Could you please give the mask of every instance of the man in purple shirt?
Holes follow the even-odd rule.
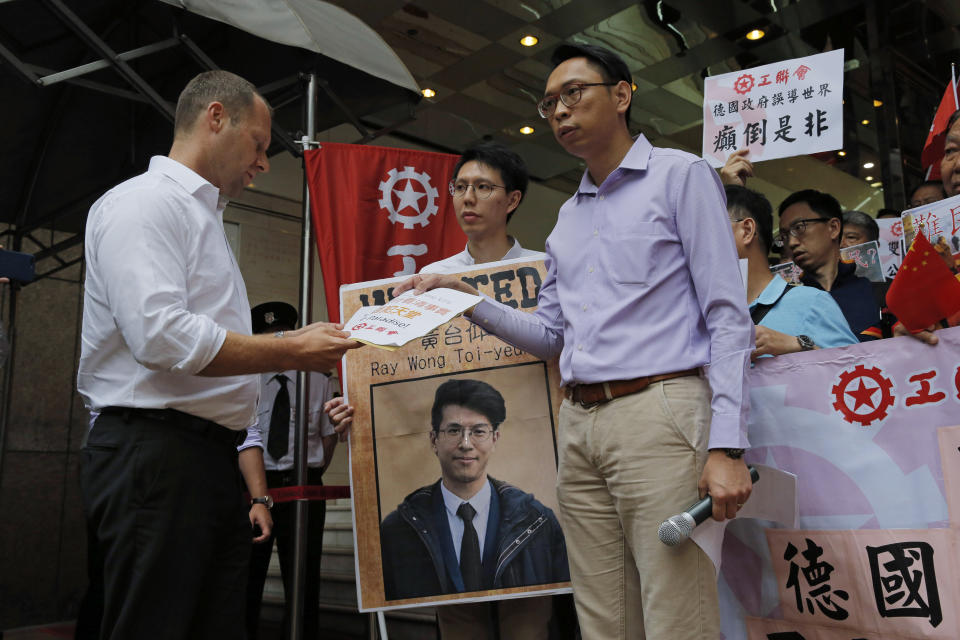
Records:
[[[676,150],[653,148],[642,134],[633,140],[627,126],[632,95],[630,70],[618,56],[600,47],[562,45],[553,54],[554,67],[538,109],[563,147],[588,165],[576,194],[561,208],[556,226],[546,242],[547,270],[536,313],[526,314],[485,299],[472,312],[473,323],[545,359],[558,354],[566,396],[560,411],[558,495],[580,625],[584,638],[716,639],[719,627],[715,569],[708,558],[692,541],[670,549],[657,540],[657,525],[709,492],[716,520],[731,519],[750,494],[751,482],[741,456],[746,445],[748,398],[744,383],[754,339],[720,180],[703,160]],[[463,282],[449,276],[417,275],[397,290],[447,287],[470,290]]]

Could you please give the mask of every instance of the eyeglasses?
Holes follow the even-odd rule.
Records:
[[[438,433],[441,438],[450,440],[459,441],[463,439],[465,434],[469,434],[471,441],[475,443],[487,442],[494,430],[492,426],[488,425],[479,424],[469,428],[465,428],[459,425],[452,425],[442,429],[438,429]]]
[[[783,246],[787,241],[787,235],[797,238],[801,237],[806,231],[807,224],[820,222],[821,223],[829,222],[830,218],[817,217],[798,220],[791,224],[786,231],[780,230],[775,237],[776,245]]]
[[[448,186],[450,194],[456,198],[460,198],[464,197],[467,191],[471,186],[474,190],[475,196],[480,199],[487,199],[493,194],[495,189],[507,189],[503,186],[484,183],[471,184],[451,181]]]
[[[557,105],[558,99],[567,107],[572,107],[578,103],[582,97],[582,92],[585,87],[598,86],[616,86],[620,82],[600,82],[596,83],[577,83],[565,85],[559,93],[543,97],[537,105],[538,112],[542,118],[547,119],[551,117],[555,112]]]

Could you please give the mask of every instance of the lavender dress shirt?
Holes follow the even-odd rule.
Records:
[[[561,207],[558,220],[546,243],[547,275],[540,290],[538,310],[530,315],[487,299],[473,310],[472,322],[543,359],[558,355],[563,384],[603,382],[671,372],[705,366],[712,392],[709,448],[747,448],[746,424],[749,402],[746,380],[754,339],[721,182],[704,160],[678,150],[655,148],[641,134],[618,167],[597,187],[586,171],[576,194]]]

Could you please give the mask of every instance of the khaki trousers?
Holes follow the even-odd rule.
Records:
[[[552,608],[552,596],[539,596],[529,598],[509,599],[487,602],[452,605],[437,607],[437,613],[441,640],[492,640],[496,638],[503,640],[547,640]],[[494,609],[495,606],[499,633],[495,635],[493,631]]]
[[[701,378],[689,376],[656,383],[644,390],[588,409],[565,399],[560,410],[558,489],[561,522],[565,535],[579,623],[584,640],[644,639],[649,640],[714,640],[720,635],[716,572],[709,558],[691,540],[671,548],[658,541],[658,524],[698,500],[698,481],[705,462],[711,413],[709,384]]]

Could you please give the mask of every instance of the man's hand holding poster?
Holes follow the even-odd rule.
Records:
[[[563,536],[556,515],[556,417],[562,397],[556,362],[545,363],[459,317],[396,350],[359,350],[345,359],[344,389],[355,411],[350,442],[352,488],[358,573],[360,611],[570,591]],[[545,271],[542,262],[508,261],[464,273],[462,277],[481,292],[531,312]],[[341,317],[350,317],[364,306],[389,303],[393,288],[407,278],[396,278],[341,287]],[[470,513],[457,513],[464,501],[471,505]]]

